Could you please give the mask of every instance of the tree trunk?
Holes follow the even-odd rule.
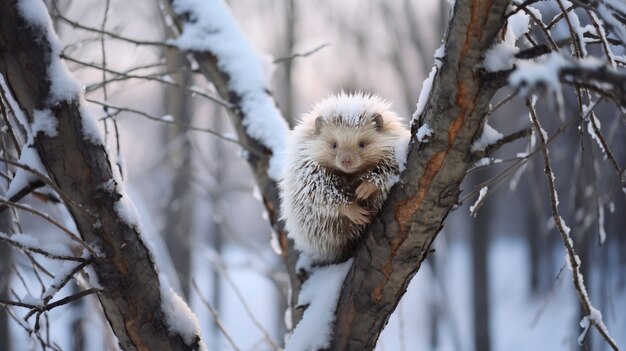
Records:
[[[445,56],[433,83],[428,102],[419,122],[428,124],[433,132],[432,140],[424,144],[412,140],[406,168],[399,183],[393,188],[383,209],[371,224],[364,245],[357,251],[353,265],[346,278],[338,304],[331,350],[370,350],[374,348],[382,329],[404,293],[410,281],[426,257],[449,212],[458,201],[459,186],[472,162],[470,146],[481,131],[491,98],[502,83],[480,71],[480,64],[484,53],[494,41],[505,20],[504,15],[509,1],[464,0],[456,2],[455,11],[445,38]],[[412,130],[414,136],[419,125],[414,124]]]

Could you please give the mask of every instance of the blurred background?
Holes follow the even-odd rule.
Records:
[[[76,23],[144,41],[164,42],[170,35],[155,0],[122,1],[62,0],[47,2],[71,72],[84,84],[91,110],[107,134],[110,152],[122,170],[128,191],[140,213],[144,230],[151,238],[161,270],[198,317],[210,350],[271,350],[283,345],[289,281],[280,258],[271,247],[271,230],[240,146],[202,131],[206,128],[234,138],[225,110],[201,95],[213,89],[186,56],[158,45],[134,44],[76,27]],[[490,167],[471,170],[462,188],[462,205],[452,212],[435,243],[435,250],[415,277],[379,340],[377,350],[603,350],[608,348],[592,330],[583,346],[577,344],[582,314],[566,265],[565,252],[552,218],[540,154],[513,168],[507,161],[528,150],[528,139],[505,146],[494,156],[504,161]],[[364,0],[360,1],[230,0],[231,11],[265,64],[279,108],[292,125],[313,103],[339,90],[373,92],[393,102],[394,109],[409,120],[443,34],[450,10],[448,0]],[[572,125],[551,146],[563,217],[571,228],[590,296],[618,344],[626,346],[626,211],[624,197],[612,168],[602,157],[596,144]],[[94,297],[89,297],[48,313],[47,334],[63,350],[113,350],[117,346]],[[40,289],[38,279],[51,280],[34,274],[32,260],[0,244],[1,294],[21,296]],[[39,345],[11,315],[21,319],[25,310],[0,308],[0,350],[39,349]],[[523,99],[514,99],[490,115],[489,124],[505,135],[530,126]],[[600,107],[599,119],[619,162],[626,165],[626,139],[623,115],[608,105]],[[51,243],[64,239],[49,224],[27,213],[19,213],[23,231]],[[551,135],[561,126],[549,96],[537,103],[540,119]],[[27,202],[72,225],[62,208],[29,197]],[[482,186],[489,186],[487,197],[474,219],[469,210]],[[558,13],[542,2],[545,21]],[[45,261],[50,272],[61,270],[61,264]],[[576,105],[574,96],[565,95],[567,107]],[[494,104],[512,92],[503,90],[495,99]],[[600,246],[601,231],[606,232],[606,241]]]

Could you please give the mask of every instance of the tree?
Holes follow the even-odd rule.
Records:
[[[553,219],[563,241],[583,312],[583,340],[589,327],[593,326],[612,349],[618,349],[587,293],[569,229],[560,215],[555,180],[548,146],[560,132],[548,135],[537,112],[535,87],[544,87],[555,96],[557,111],[564,116],[565,106],[560,84],[570,85],[577,101],[577,118],[560,122],[563,129],[572,123],[587,127],[588,137],[595,139],[614,170],[622,187],[626,188],[626,176],[602,132],[594,111],[601,100],[610,101],[623,110],[626,106],[626,80],[623,71],[624,62],[613,50],[624,50],[626,7],[614,0],[572,3],[556,0],[560,13],[554,20],[567,22],[569,37],[556,41],[550,31],[553,24],[544,24],[533,1],[511,3],[507,1],[460,0],[455,3],[442,46],[437,52],[435,65],[423,87],[411,127],[413,136],[409,147],[407,167],[350,263],[334,311],[332,335],[324,347],[335,349],[373,349],[382,330],[410,282],[430,252],[431,246],[451,210],[459,204],[460,185],[471,167],[506,143],[532,135],[538,142],[527,155],[518,157],[517,168],[533,154],[542,154]],[[119,172],[84,105],[78,84],[65,72],[58,43],[43,4],[37,0],[0,1],[0,72],[3,78],[2,93],[14,116],[11,130],[23,151],[19,162],[3,160],[18,169],[14,177],[24,183],[22,196],[45,184],[60,198],[72,217],[77,232],[56,223],[83,251],[73,255],[59,255],[29,244],[21,235],[1,235],[0,239],[23,250],[74,263],[66,276],[40,301],[2,300],[2,304],[29,308],[36,319],[52,308],[95,293],[122,349],[199,349],[203,344],[192,313],[159,276],[154,259],[122,183]],[[222,2],[173,1],[162,4],[165,18],[172,19],[172,29],[179,37],[167,43],[146,42],[142,43],[191,53],[199,71],[214,84],[216,93],[205,96],[226,109],[251,168],[280,247],[291,285],[290,309],[294,326],[311,310],[298,308],[298,295],[307,276],[295,267],[299,255],[292,247],[280,219],[276,176],[287,127],[265,84],[259,63]],[[530,126],[506,137],[495,133],[486,124],[487,117],[499,106],[517,96],[525,100],[530,116]],[[75,295],[53,302],[55,293],[85,267],[91,267],[98,280]],[[493,108],[490,103],[497,92],[506,87],[514,92]],[[603,63],[589,61],[592,52],[586,45],[599,45]],[[21,197],[12,197],[2,204],[13,209],[29,210],[18,202]],[[582,28],[576,11],[583,11],[591,25]],[[100,29],[100,34],[128,41],[133,40]],[[527,42],[516,46],[516,41],[523,36]],[[571,57],[566,56],[566,45],[571,45]],[[483,201],[483,189],[475,207]]]

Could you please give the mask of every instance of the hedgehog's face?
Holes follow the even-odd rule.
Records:
[[[315,136],[312,142],[313,158],[321,165],[326,168],[338,170],[347,174],[351,174],[363,171],[375,166],[379,162],[381,157],[380,153],[384,146],[381,141],[384,139],[383,132],[383,120],[381,114],[377,114],[371,117],[371,123],[366,123],[360,127],[349,126],[324,121],[322,117],[318,117],[316,124]]]

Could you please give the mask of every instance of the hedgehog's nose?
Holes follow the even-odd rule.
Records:
[[[351,167],[353,163],[353,158],[349,155],[344,155],[341,159],[342,166],[346,167],[347,168]]]

